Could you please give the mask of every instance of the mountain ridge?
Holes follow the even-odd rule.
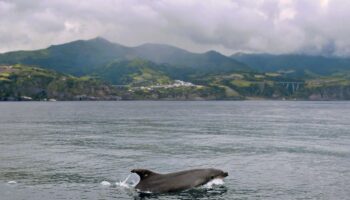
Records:
[[[229,58],[219,53],[214,58],[207,53],[193,53],[183,49],[169,45],[156,44],[152,43],[148,43],[134,47],[128,47],[117,43],[113,43],[101,37],[88,40],[78,40],[67,43],[56,45],[52,45],[48,48],[31,51],[17,51],[0,54],[0,64],[16,64],[33,65],[46,68],[53,69],[60,72],[67,73],[80,76],[88,74],[97,69],[107,64],[116,60],[129,60],[139,58],[149,60],[158,64],[167,64],[182,68],[194,68],[202,73],[211,73],[215,71],[220,72],[243,70],[250,70],[250,68],[244,64]]]

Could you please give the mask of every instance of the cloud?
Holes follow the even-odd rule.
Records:
[[[134,46],[147,42],[164,43],[173,45],[197,52],[202,52],[213,49],[228,55],[238,51],[252,52],[283,53],[301,53],[346,56],[350,56],[350,25],[348,21],[350,14],[350,1],[344,0],[258,0],[254,1],[240,0],[103,0],[79,0],[75,1],[67,0],[0,0],[0,52],[22,49],[32,49],[41,48],[78,39],[86,39],[101,36],[118,43]]]

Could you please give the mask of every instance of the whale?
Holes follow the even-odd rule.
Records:
[[[136,190],[142,193],[165,193],[178,192],[189,189],[197,187],[204,185],[212,180],[217,179],[223,179],[228,176],[228,172],[225,172],[221,170],[212,168],[206,168],[204,169],[193,169],[163,174],[154,172],[150,170],[146,169],[135,169],[131,170],[131,173],[136,173],[140,177],[140,181],[138,183],[135,187]]]

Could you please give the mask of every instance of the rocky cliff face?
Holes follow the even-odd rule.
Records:
[[[116,90],[112,87],[96,79],[85,77],[78,78],[73,76],[61,74],[56,72],[39,68],[16,65],[14,66],[0,66],[0,100],[46,100],[50,99],[63,100],[116,100],[120,99]]]
[[[308,99],[311,100],[350,100],[350,86],[329,86],[327,87],[314,88],[314,89],[307,91],[309,92]]]

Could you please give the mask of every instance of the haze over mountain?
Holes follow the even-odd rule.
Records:
[[[308,71],[320,75],[328,75],[339,72],[350,71],[350,58],[338,57],[331,57],[319,56],[296,54],[284,54],[280,55],[264,54],[252,54],[238,53],[233,55],[230,57],[246,64],[255,70],[262,72],[269,72],[283,70],[294,70],[299,72]]]
[[[247,52],[281,54],[301,54],[350,56],[350,42],[349,38],[350,28],[348,20],[350,16],[350,1],[346,0],[260,0],[256,1],[242,0],[173,0],[142,1],[136,0],[95,0],[83,1],[61,0],[0,0],[0,13],[1,17],[0,26],[0,52],[19,50],[26,50],[42,48],[51,44],[59,44],[79,39],[86,39],[101,36],[115,42],[121,42],[126,45],[133,46],[148,42],[174,45],[195,52],[205,52],[209,50],[214,50],[227,55],[237,52]]]

